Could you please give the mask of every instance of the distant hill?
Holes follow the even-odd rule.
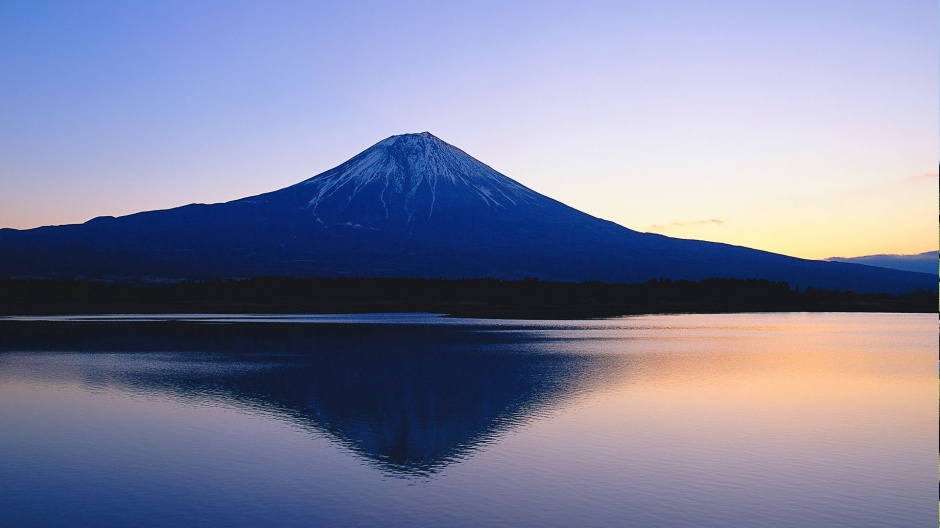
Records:
[[[843,257],[834,257],[826,259],[828,261],[860,264],[900,270],[934,274],[938,274],[938,263],[940,263],[940,252],[936,251],[930,251],[919,254],[909,255],[882,254],[847,258]]]
[[[335,168],[287,188],[222,204],[193,204],[172,209],[139,213],[117,218],[100,217],[81,224],[21,230],[0,229],[0,278],[78,278],[119,282],[218,279],[269,276],[306,277],[391,277],[523,279],[639,283],[660,278],[695,281],[710,278],[762,279],[787,283],[792,287],[897,293],[937,288],[936,273],[929,275],[843,263],[806,260],[735,246],[642,233],[587,214],[531,190],[436,137],[426,132],[388,137]]]

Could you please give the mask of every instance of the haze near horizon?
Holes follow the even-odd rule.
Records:
[[[530,188],[593,215],[641,231],[736,244],[805,258],[918,253],[938,247],[932,224],[936,209],[938,132],[938,9],[935,2],[865,3],[845,2],[706,4],[686,2],[626,3],[621,2],[442,5],[432,3],[290,4],[221,3],[8,3],[0,8],[0,61],[7,69],[0,98],[0,227],[26,228],[203,202],[223,202],[285,187],[329,169],[389,135],[427,130]]]

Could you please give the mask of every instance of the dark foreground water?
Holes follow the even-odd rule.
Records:
[[[274,317],[64,318],[57,322],[0,320],[0,525],[5,526],[788,526],[932,526],[936,514],[934,450],[937,445],[937,314],[763,314],[658,316],[579,322],[468,321],[418,315]]]

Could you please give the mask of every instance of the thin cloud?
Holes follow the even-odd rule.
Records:
[[[905,182],[914,183],[914,182],[931,181],[937,182],[940,178],[940,174],[933,172],[926,172],[921,174],[910,176],[904,179]]]
[[[699,225],[721,225],[725,223],[725,220],[712,218],[713,219],[705,219],[688,222],[674,222],[667,224],[654,224],[649,226],[647,230],[654,231],[660,231],[674,228],[678,228]]]

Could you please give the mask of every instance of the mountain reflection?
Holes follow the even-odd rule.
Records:
[[[46,356],[49,363],[36,370],[68,374],[89,385],[125,387],[143,393],[162,392],[190,398],[233,399],[329,436],[383,470],[405,476],[429,475],[467,456],[507,430],[526,421],[582,389],[599,372],[598,357],[544,351],[536,334],[525,331],[497,332],[453,326],[290,324],[195,324],[154,322],[82,325],[55,323],[20,324],[14,332],[2,329],[8,337],[2,349],[95,352]]]

